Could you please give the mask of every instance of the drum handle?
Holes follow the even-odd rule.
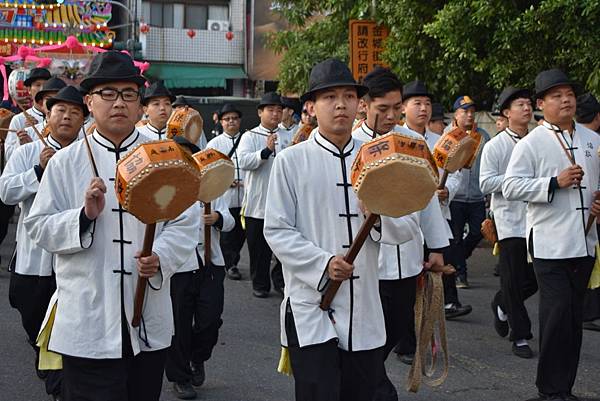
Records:
[[[596,217],[594,215],[590,214],[588,217],[588,220],[585,229],[585,234],[587,237],[587,235],[592,227]],[[600,200],[600,191],[598,194],[597,192],[592,201],[592,203],[597,200]]]
[[[211,226],[206,224],[205,224],[204,229],[204,264],[206,268],[210,267],[211,263]],[[207,201],[204,205],[204,215],[206,216],[211,214],[211,203]]]
[[[447,179],[448,177],[448,171],[446,170],[444,170],[440,179],[438,187],[438,190],[442,190],[445,188]]]
[[[344,257],[344,261],[352,265],[369,234],[369,233],[379,217],[379,214],[369,213],[367,217],[363,222],[358,232],[346,254]],[[320,303],[320,308],[325,311],[329,311],[332,302],[338,290],[342,283],[342,281],[330,280]]]
[[[140,325],[144,301],[148,280],[147,278],[139,277],[138,278],[134,301],[134,313],[132,321],[132,326],[137,327]],[[142,250],[140,256],[141,257],[146,257],[152,255],[152,249],[155,233],[156,223],[146,225]]]

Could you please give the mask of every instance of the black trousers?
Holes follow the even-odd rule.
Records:
[[[235,221],[235,227],[229,232],[221,232],[220,244],[225,262],[225,268],[228,269],[238,264],[240,259],[240,253],[246,238],[246,234],[241,224],[241,215],[240,217],[241,208],[230,208],[229,210]]]
[[[549,394],[570,392],[574,384],[578,368],[582,337],[583,300],[595,259],[591,257],[576,258],[555,260],[534,258],[533,264],[537,278],[540,293],[539,312],[540,333],[539,338],[540,345],[536,385],[541,393]]]
[[[445,304],[455,303],[459,303],[458,296],[458,292],[456,286],[456,273],[449,275],[443,273],[442,278],[444,289],[444,300]],[[453,240],[450,240],[449,246],[444,249],[443,254],[444,259],[445,263],[452,265],[456,268],[457,264],[457,259],[456,261],[457,253],[455,248],[459,245]],[[451,225],[451,221],[447,222]]]
[[[278,260],[271,273],[271,280],[269,276],[272,252],[264,237],[263,231],[264,225],[264,220],[247,217],[245,217],[246,228],[248,247],[250,262],[250,272],[254,290],[270,292],[272,279],[274,287],[283,288],[284,284],[282,270],[280,262]]]
[[[456,263],[455,266],[459,275],[466,274],[467,270],[466,260],[470,257],[475,248],[483,237],[481,233],[481,224],[485,218],[485,202],[468,202],[452,201],[450,203],[451,219],[450,226],[452,230],[454,246],[452,248],[455,253],[454,259]],[[464,238],[464,225],[467,224],[469,229],[468,235]]]
[[[166,350],[161,350],[150,352],[141,352],[137,356],[118,359],[89,359],[63,355],[63,373],[62,400],[67,401],[158,401],[161,393]]]
[[[1,245],[6,236],[8,231],[9,221],[14,214],[15,206],[11,205],[7,205],[0,201],[0,243]]]
[[[384,315],[387,338],[383,350],[383,360],[385,361],[392,350],[398,345],[400,354],[414,354],[416,347],[415,324],[414,308],[416,297],[416,284],[417,276],[396,280],[379,280],[379,289]],[[376,401],[398,401],[398,395],[395,387],[387,375],[384,365],[381,378],[374,399]]]
[[[11,306],[19,311],[21,316],[22,324],[27,334],[29,344],[31,345],[36,355],[35,362],[35,368],[37,368],[39,349],[35,344],[40,330],[51,298],[56,289],[55,276],[33,276],[17,274],[13,271],[10,276],[9,291],[9,301]],[[62,375],[61,371],[49,371],[45,380],[46,393],[55,395],[60,394]]]
[[[524,340],[530,340],[533,336],[531,332],[531,323],[524,301],[536,293],[538,288],[533,265],[527,262],[527,247],[525,238],[507,238],[499,241],[500,252],[499,257],[499,268],[501,289],[496,294],[495,298],[497,303],[508,316],[508,320],[511,330],[509,338],[510,341]]]
[[[172,276],[171,281],[171,294],[174,314],[175,332],[166,358],[166,375],[168,380],[172,382],[189,382],[192,377],[190,362],[201,363],[211,358],[212,351],[218,340],[218,333],[223,322],[221,318],[224,305],[224,288],[223,283],[225,275],[224,266],[212,266],[208,268],[202,267],[196,271],[179,273]]]
[[[284,321],[288,345],[288,349],[295,382],[295,401],[372,401],[379,381],[383,372],[383,347],[371,350],[350,352],[339,349],[337,339],[333,339],[322,344],[300,347],[297,335],[292,309],[288,299]]]
[[[56,289],[55,276],[39,276],[21,275],[11,271],[9,287],[9,301],[11,306],[19,311],[21,316],[22,324],[27,334],[30,344],[34,345],[35,343],[51,298]]]

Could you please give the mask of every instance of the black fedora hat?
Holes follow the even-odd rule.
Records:
[[[283,108],[283,104],[281,100],[281,96],[275,92],[266,92],[262,97],[260,102],[258,106],[258,109],[262,109],[264,107],[272,105],[278,106],[282,106]]]
[[[301,104],[299,98],[285,97],[281,96],[282,103],[284,108],[288,108],[293,109],[295,113],[300,114],[301,112]]]
[[[47,80],[51,78],[52,77],[48,69],[44,68],[33,68],[30,72],[28,78],[24,81],[24,85],[28,87],[31,86],[34,81],[39,80]]]
[[[440,120],[445,121],[445,117],[443,105],[439,103],[433,103],[432,106],[432,113],[430,121],[438,121]]]
[[[338,59],[330,58],[315,65],[312,69],[310,74],[308,91],[302,95],[300,99],[302,103],[312,99],[318,91],[334,87],[349,86],[355,87],[359,98],[362,98],[368,91],[367,87],[356,83],[348,66]]]
[[[172,104],[173,107],[184,106],[190,106],[190,105],[184,96],[177,96],[175,100]]]
[[[424,82],[417,80],[408,83],[403,86],[402,97],[403,101],[407,100],[412,97],[423,96],[433,99],[433,95],[429,92]]]
[[[518,98],[531,98],[531,92],[524,88],[518,88],[510,86],[504,89],[499,96],[497,101],[498,107],[499,115],[504,116],[503,110],[509,108],[512,101]]]
[[[86,118],[89,114],[89,111],[85,103],[84,104],[83,96],[78,88],[74,86],[66,86],[59,90],[57,94],[50,98],[46,102],[47,110],[51,110],[54,105],[61,102],[64,102],[76,105],[81,107]]]
[[[577,122],[584,124],[590,123],[596,116],[600,111],[600,104],[594,95],[590,93],[585,93],[577,98],[576,114],[576,118]]]
[[[242,118],[242,113],[235,105],[230,103],[225,103],[222,107],[218,112],[218,117],[220,121],[224,115],[228,113],[237,113],[239,118]]]
[[[152,98],[165,97],[169,98],[170,103],[173,103],[177,98],[164,86],[164,81],[160,80],[150,85],[149,87],[145,88],[144,93],[142,99],[142,105],[146,106]]]
[[[569,79],[566,74],[562,71],[558,69],[551,69],[540,72],[536,77],[535,82],[535,98],[538,99],[542,98],[548,90],[560,86],[571,86],[574,92],[578,92],[580,88],[579,84]]]
[[[36,93],[34,100],[37,102],[41,101],[42,97],[50,92],[57,92],[63,88],[67,85],[63,80],[57,77],[52,77],[45,82],[41,90]]]
[[[94,87],[101,84],[113,82],[130,82],[142,87],[147,80],[141,75],[139,69],[134,65],[133,60],[129,55],[114,50],[102,53],[98,53],[91,61],[89,71],[79,85],[88,92]]]

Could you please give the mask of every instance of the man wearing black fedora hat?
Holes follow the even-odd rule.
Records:
[[[414,311],[417,276],[422,272],[426,256],[423,247],[423,238],[430,248],[427,257],[427,266],[444,265],[441,249],[449,245],[450,230],[443,217],[438,199],[434,196],[426,208],[413,214],[421,229],[411,240],[399,245],[381,243],[379,251],[379,290],[384,316],[386,332],[386,342],[383,349],[384,362],[394,347],[404,363],[411,364],[414,356],[416,344],[414,320]],[[368,88],[368,93],[362,98],[366,105],[366,121],[353,131],[353,137],[360,140],[370,140],[377,136],[386,134],[391,131],[399,132],[407,136],[421,139],[421,136],[405,127],[396,125],[401,118],[404,89],[397,76],[388,68],[376,68],[365,76],[362,83]],[[373,400],[380,401],[392,401],[398,399],[396,389],[384,371]],[[376,131],[370,127],[377,127]],[[409,91],[409,97],[413,94]]]
[[[9,128],[15,131],[9,131],[6,138],[5,145],[6,158],[9,159],[12,153],[18,146],[32,141],[38,139],[32,127],[35,125],[39,130],[43,129],[46,111],[44,104],[44,99],[54,94],[59,90],[66,85],[61,79],[52,77],[42,72],[34,72],[39,69],[33,69],[32,75],[39,76],[39,79],[33,78],[26,80],[30,85],[34,84],[30,91],[34,105],[24,113],[18,114],[12,118]],[[39,70],[47,71],[46,69]],[[48,78],[41,78],[47,76]]]
[[[281,96],[281,99],[283,107],[282,114],[282,120],[280,124],[280,128],[284,129],[289,131],[292,138],[299,128],[298,121],[301,111],[301,104],[298,98],[286,97]]]
[[[600,158],[596,150],[600,147],[600,135],[572,121],[576,111],[576,85],[561,70],[553,69],[539,73],[535,81],[535,94],[538,108],[544,112],[544,122],[519,141],[515,146],[504,177],[503,194],[509,201],[527,201],[526,228],[528,251],[532,258],[540,293],[539,310],[540,328],[539,341],[540,345],[536,384],[541,400],[577,400],[572,394],[578,368],[582,336],[583,299],[594,263],[595,249],[598,238],[596,230],[586,231],[587,220],[600,214],[600,201],[594,200],[600,176]]]
[[[223,127],[223,134],[214,138],[207,144],[207,148],[213,148],[229,156],[233,162],[235,167],[234,180],[227,192],[224,195],[229,205],[229,210],[235,221],[235,226],[231,231],[222,233],[221,238],[221,246],[224,258],[227,275],[231,280],[241,280],[241,274],[237,266],[240,259],[240,253],[246,238],[245,231],[241,223],[241,210],[244,194],[244,171],[240,166],[238,154],[238,148],[242,135],[240,131],[242,113],[234,104],[225,103],[219,112],[219,119]]]
[[[163,81],[156,81],[143,91],[144,93],[141,101],[144,113],[148,118],[148,122],[144,125],[138,128],[139,132],[152,140],[166,139],[166,124],[172,112],[172,104],[176,99],[164,85]]]
[[[96,55],[80,86],[87,91],[86,104],[95,117],[96,128],[87,140],[77,142],[52,156],[45,169],[36,198],[25,221],[25,226],[34,243],[57,256],[54,263],[58,303],[50,302],[55,317],[50,330],[48,350],[61,355],[63,371],[62,396],[64,400],[158,400],[161,392],[166,350],[170,346],[173,330],[173,312],[170,299],[169,282],[171,275],[191,257],[197,244],[199,208],[191,208],[172,221],[157,224],[152,256],[139,257],[146,226],[124,210],[118,202],[113,186],[117,162],[137,145],[148,140],[135,129],[140,109],[140,88],[145,81],[128,55],[114,50]],[[131,325],[135,290],[138,277],[147,277],[151,284],[145,298],[141,325],[135,328]]]
[[[439,103],[432,103],[432,113],[428,125],[429,130],[434,133],[440,136],[443,134],[445,127],[446,129],[447,123],[445,117],[443,105]]]
[[[30,343],[38,356],[40,350],[35,344],[50,300],[56,289],[56,285],[53,273],[53,255],[33,243],[23,226],[23,221],[28,215],[37,192],[46,165],[56,152],[76,141],[88,109],[83,102],[83,98],[75,87],[65,87],[47,101],[48,116],[47,121],[50,133],[46,138],[49,147],[45,147],[41,141],[36,141],[21,146],[16,149],[4,173],[0,178],[0,198],[8,204],[19,204],[21,211],[18,224],[17,245],[9,290],[9,298],[12,306],[18,310],[22,318],[22,322]],[[39,372],[45,379],[47,393],[57,397],[60,393],[60,371]]]
[[[341,254],[345,253],[365,217],[350,183],[351,166],[362,142],[352,138],[352,126],[359,98],[366,94],[367,88],[355,82],[347,66],[337,59],[328,59],[313,67],[309,80],[309,89],[301,98],[317,116],[319,128],[309,139],[286,149],[275,158],[267,199],[264,232],[268,242],[282,263],[286,286],[281,309],[281,330],[282,342],[289,354],[294,375],[296,400],[334,401],[343,400],[372,401],[383,370],[383,347],[385,343],[385,326],[378,285],[378,244],[369,237],[352,265],[345,262]],[[401,223],[381,217],[381,233],[389,243],[407,242],[418,229],[414,216],[406,216]],[[322,292],[330,279],[343,282],[328,311],[319,308]]]
[[[499,133],[486,144],[482,151],[480,171],[480,186],[483,193],[491,196],[490,206],[498,235],[500,287],[492,302],[492,308],[495,329],[501,337],[505,337],[510,333],[509,340],[513,343],[512,350],[515,355],[524,358],[531,358],[533,353],[527,342],[532,338],[531,323],[524,301],[537,292],[537,284],[533,267],[528,261],[526,241],[526,202],[507,200],[502,193],[502,182],[514,147],[527,133],[533,110],[530,91],[522,88],[508,87],[501,92],[498,101],[499,110],[508,121],[508,127]]]
[[[11,122],[10,129],[18,130],[33,125],[43,119],[43,112],[40,105],[34,102],[31,108],[27,109],[27,113],[33,118],[26,117],[24,113],[17,114]],[[49,70],[45,68],[33,68],[28,77],[24,82],[24,86],[28,89],[32,100],[34,100],[36,93],[41,90],[44,83],[52,77]]]
[[[284,285],[280,262],[276,263],[271,272],[271,279],[269,276],[272,252],[264,238],[263,229],[266,212],[265,205],[268,189],[268,184],[272,166],[276,155],[290,144],[292,138],[290,132],[279,127],[281,122],[283,107],[280,95],[274,92],[268,92],[262,97],[258,107],[258,113],[261,122],[259,126],[243,134],[238,148],[239,164],[245,172],[243,210],[245,221],[250,262],[250,270],[253,286],[253,295],[258,298],[267,298],[271,287],[271,280],[276,291],[282,294]]]

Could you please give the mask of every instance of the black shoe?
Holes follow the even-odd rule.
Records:
[[[266,298],[270,295],[269,294],[267,291],[259,290],[253,290],[253,296],[259,298]]]
[[[512,345],[512,353],[521,358],[528,359],[532,358],[533,356],[533,352],[531,348],[530,348],[528,344],[517,346],[515,342]]]
[[[241,280],[242,277],[240,272],[237,266],[233,266],[227,270],[227,277],[232,280]]]
[[[205,372],[204,363],[197,363],[191,362],[190,365],[192,373],[192,385],[198,387],[202,386],[205,381]]]
[[[583,329],[595,331],[600,331],[600,324],[596,323],[598,321],[591,321],[589,322],[583,322],[582,327]]]
[[[501,337],[506,337],[509,332],[509,325],[507,321],[503,321],[499,319],[498,312],[498,305],[495,298],[491,301],[491,306],[494,318],[494,327],[497,333]]]
[[[576,396],[571,393],[566,393],[561,395],[565,401],[580,401],[580,399]]]
[[[58,394],[53,394],[52,397],[53,401],[59,401],[61,400],[61,396]]]
[[[456,279],[456,288],[462,289],[466,289],[470,288],[466,275],[458,275]]]
[[[284,288],[282,287],[274,286],[274,291],[281,296],[284,296]]]
[[[196,399],[197,393],[192,386],[191,382],[185,382],[183,383],[174,383],[173,386],[177,398],[187,400]]]
[[[414,360],[414,353],[412,354],[398,354],[398,357],[401,362],[407,365],[412,365]]]
[[[466,315],[472,312],[472,307],[469,305],[462,305],[459,303],[454,303],[449,307],[445,308],[445,315],[446,319],[451,319],[462,316]]]

